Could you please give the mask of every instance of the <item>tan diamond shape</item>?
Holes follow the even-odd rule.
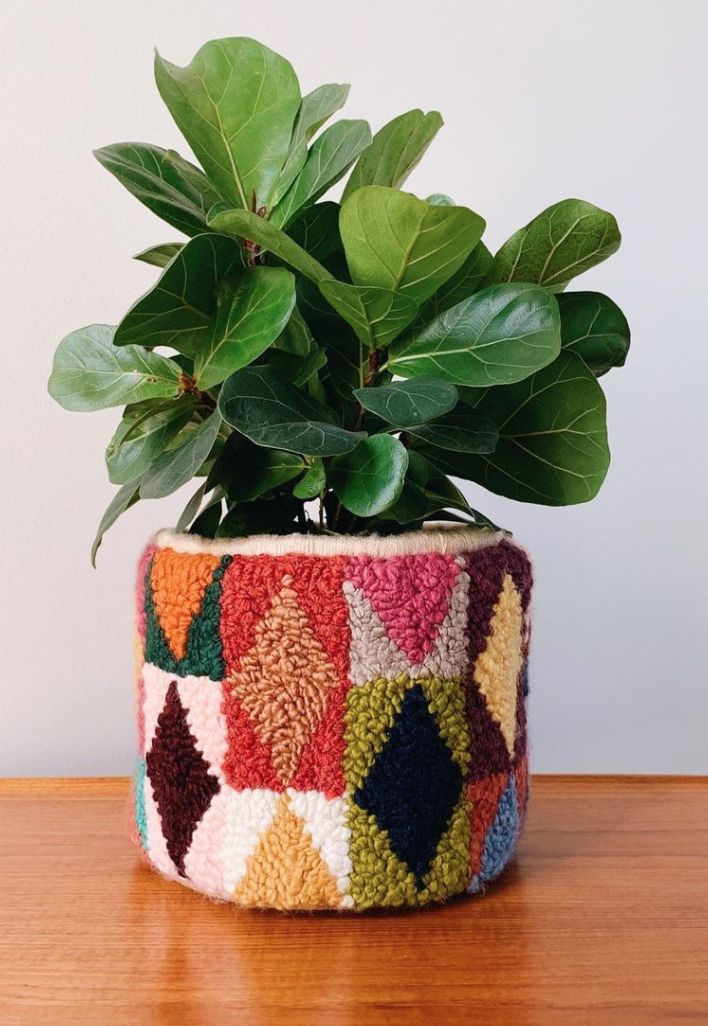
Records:
[[[271,749],[273,766],[283,784],[287,783],[297,768],[302,751],[322,716],[329,691],[338,684],[337,671],[311,630],[308,619],[298,603],[292,577],[287,575],[283,578],[281,590],[274,596],[270,608],[255,630],[255,644],[241,660],[239,668],[231,677],[232,692],[249,716],[259,739]]]
[[[490,631],[485,650],[478,656],[474,669],[474,680],[485,699],[488,710],[501,729],[509,754],[513,755],[516,730],[517,686],[523,660],[522,653],[523,614],[520,596],[511,576],[507,574],[494,609]]]

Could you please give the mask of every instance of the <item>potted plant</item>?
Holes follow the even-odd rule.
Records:
[[[99,525],[92,560],[107,528],[136,501],[167,496],[196,477],[197,485],[174,530],[158,532],[139,561],[138,586],[140,756],[135,786],[135,838],[154,868],[207,894],[252,906],[354,908],[423,903],[482,888],[508,863],[518,835],[527,795],[525,705],[531,571],[525,552],[470,504],[453,477],[520,501],[557,505],[588,501],[598,492],[609,465],[601,375],[624,362],[630,341],[627,321],[612,300],[595,292],[565,290],[573,278],[615,252],[621,240],[614,217],[587,202],[569,198],[543,211],[492,254],[482,241],[484,218],[442,194],[421,199],[401,189],[443,122],[439,114],[410,110],[372,134],[364,120],[329,120],[347,99],[348,86],[324,85],[303,96],[290,63],[254,40],[234,38],[208,42],[184,69],[155,56],[158,90],[201,167],[170,150],[139,143],[108,145],[95,156],[133,195],[181,234],[136,256],[158,269],[156,280],[116,326],[94,325],[72,332],[57,348],[48,391],[65,409],[83,411],[122,406],[121,419],[105,453],[109,477],[119,488]],[[321,198],[350,171],[339,202]]]

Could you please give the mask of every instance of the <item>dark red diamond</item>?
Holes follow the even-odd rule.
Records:
[[[217,778],[208,772],[210,767],[196,747],[196,741],[189,729],[185,710],[181,703],[176,681],[171,681],[164,706],[158,718],[155,735],[146,758],[147,772],[152,785],[168,852],[181,876],[185,876],[184,859],[189,849],[194,831],[220,787]]]

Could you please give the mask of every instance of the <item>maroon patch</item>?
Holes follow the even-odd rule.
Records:
[[[185,876],[184,859],[189,849],[194,831],[220,787],[217,778],[210,774],[208,764],[196,747],[196,741],[189,729],[185,711],[180,700],[176,680],[169,685],[164,706],[158,718],[155,733],[150,750],[146,756],[147,771],[154,793],[168,852],[181,876]]]

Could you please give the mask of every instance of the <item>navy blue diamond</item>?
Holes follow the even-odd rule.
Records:
[[[414,685],[405,695],[400,712],[384,745],[366,779],[353,796],[356,803],[375,817],[379,826],[387,832],[392,850],[412,871],[420,888],[436,852],[438,844],[447,827],[458,800],[462,783],[462,774],[439,730],[420,685]]]

